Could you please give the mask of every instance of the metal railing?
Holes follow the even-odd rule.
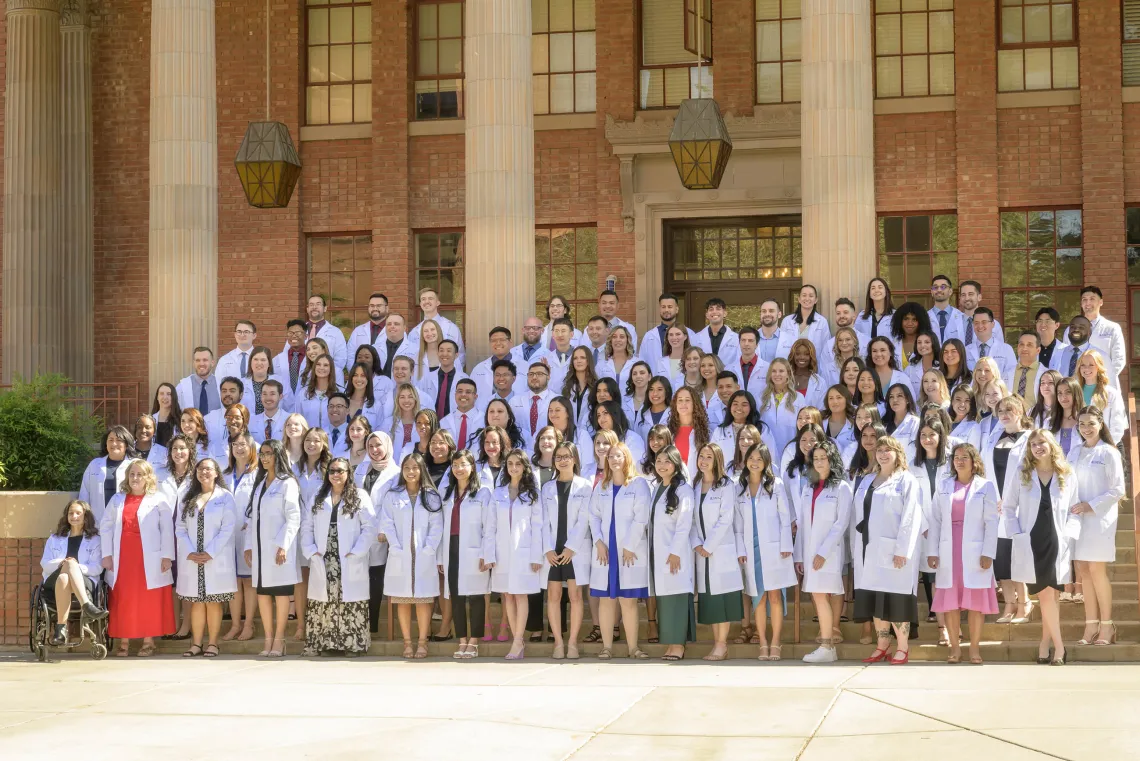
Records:
[[[131,429],[140,412],[143,403],[141,399],[142,387],[141,382],[115,382],[113,383],[65,383],[60,385],[61,392],[68,403],[90,416],[102,419],[106,426],[123,425]],[[0,385],[0,394],[13,387],[9,385]]]

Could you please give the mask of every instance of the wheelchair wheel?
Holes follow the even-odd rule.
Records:
[[[100,661],[107,657],[108,653],[108,648],[104,645],[98,643],[92,646],[91,654],[92,658],[97,661]]]
[[[34,647],[36,657],[39,662],[46,662],[47,658],[47,646],[39,643],[36,643]]]

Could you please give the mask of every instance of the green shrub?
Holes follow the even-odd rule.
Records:
[[[16,380],[11,389],[0,394],[0,461],[3,465],[3,487],[9,490],[77,490],[85,467],[96,453],[103,428],[102,422],[85,410],[81,402],[68,394],[61,386],[67,380],[61,375],[37,375],[31,382]]]

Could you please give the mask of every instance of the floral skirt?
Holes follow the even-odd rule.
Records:
[[[324,651],[367,652],[371,643],[370,637],[368,600],[353,602],[343,602],[341,598],[341,569],[337,531],[337,520],[330,521],[328,541],[324,555],[326,594],[327,601],[308,600],[305,617],[306,653],[317,653]],[[318,583],[317,579],[310,578],[310,584]]]

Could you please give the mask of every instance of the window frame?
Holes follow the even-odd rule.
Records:
[[[1122,0],[1120,7],[1121,21],[1121,46],[1122,62],[1121,81],[1122,87],[1127,87],[1140,85],[1140,81],[1130,84],[1125,83],[1124,78],[1124,51],[1131,46],[1140,46],[1140,24],[1138,24],[1138,36],[1134,39],[1129,39],[1125,36],[1126,30],[1126,22],[1125,11],[1126,5],[1129,0]],[[1140,3],[1138,3],[1137,12],[1140,17]],[[1128,204],[1125,204],[1125,208],[1130,208]]]
[[[467,290],[466,281],[467,267],[465,245],[465,227],[455,227],[429,228],[412,229],[412,262],[411,294],[412,308],[417,317],[415,323],[408,326],[409,330],[424,319],[419,303],[419,292],[422,286],[418,282],[420,272],[437,272],[462,270],[464,299],[462,303],[441,301],[438,310],[441,315],[447,312],[460,312],[463,318],[455,321],[462,332],[466,330],[466,302]],[[421,267],[419,261],[418,236],[423,235],[439,236],[459,233],[459,246],[461,266],[444,268],[437,264],[433,267]],[[439,286],[435,286],[439,295]]]
[[[598,226],[596,222],[576,222],[565,224],[535,224],[536,240],[541,230],[550,233],[556,230],[575,230],[575,254],[573,262],[556,265],[553,261],[552,252],[548,249],[547,262],[541,263],[536,258],[535,263],[536,287],[536,315],[543,315],[546,305],[537,298],[538,287],[537,276],[540,266],[547,268],[547,275],[550,286],[550,297],[561,296],[568,301],[575,319],[575,327],[584,331],[589,318],[597,312],[597,300],[600,289],[597,277],[601,267],[597,257],[593,263],[580,261],[578,257],[579,246],[577,230],[590,229],[595,231],[595,247],[597,243]],[[592,265],[595,269],[593,290],[588,298],[571,298],[563,293],[554,293],[553,273],[555,266],[570,266],[574,268],[576,291],[578,283],[577,274],[580,267]],[[547,234],[548,240],[553,241],[553,234]],[[585,310],[580,308],[587,304],[591,309]]]
[[[1068,4],[1072,5],[1073,35],[1071,40],[1057,41],[1009,43],[1003,42],[1003,29],[1002,8],[1013,7],[1023,8],[1031,3],[1024,2],[1016,6],[1004,6],[999,0],[995,4],[996,53],[995,58],[995,89],[998,94],[1009,92],[1045,92],[1058,90],[1067,91],[1080,90],[1080,43],[1079,0],[1068,0],[1064,3],[1047,0],[1042,3],[1032,3],[1032,5],[1052,7],[1053,5]],[[1022,88],[1015,90],[1000,90],[1000,52],[1004,50],[1019,50],[1065,48],[1071,48],[1076,51],[1077,61],[1077,84],[1073,87],[1056,87],[1052,56],[1050,58],[1050,87],[1029,89],[1025,86],[1025,68],[1023,55],[1022,78]],[[1052,37],[1052,15],[1050,11],[1050,37]],[[1042,211],[1049,210],[1046,206],[1030,210]],[[1019,209],[1004,209],[1010,211]],[[1123,1],[1121,7],[1123,14]]]
[[[1133,300],[1140,291],[1140,279],[1133,281],[1128,275],[1128,249],[1133,248],[1140,248],[1140,243],[1131,245],[1128,241],[1127,214],[1130,209],[1140,209],[1140,202],[1124,202],[1125,218],[1125,250],[1126,280],[1129,334],[1128,341],[1127,364],[1140,366],[1140,352],[1134,351],[1137,339],[1140,339],[1140,310],[1133,309]],[[1134,376],[1137,383],[1140,383],[1140,372]]]
[[[534,31],[532,26],[532,52],[534,38],[542,36],[547,38],[547,59],[545,72],[532,72],[532,83],[540,77],[547,79],[547,110],[540,112],[536,108],[535,115],[553,115],[597,113],[597,25],[596,12],[597,0],[595,0],[595,25],[588,29],[577,29],[577,2],[570,0],[572,19],[570,34],[572,39],[572,51],[573,69],[569,71],[561,71],[555,72],[550,70],[550,38],[555,34],[568,34],[564,31],[555,32],[548,30],[544,32]],[[569,111],[555,111],[551,109],[551,78],[557,75],[571,75],[573,83],[573,108]],[[581,70],[577,69],[578,33],[594,32],[595,36],[595,45],[594,68]],[[578,109],[578,92],[577,88],[578,76],[584,74],[594,74],[594,108],[587,111]],[[555,0],[542,0],[547,5],[547,18],[550,18],[550,4]]]
[[[802,1],[800,16],[784,18],[784,0],[779,0],[780,16],[776,19],[760,19],[757,14],[756,5],[756,0],[752,0],[753,70],[754,70],[753,95],[754,104],[760,106],[772,106],[776,105],[802,102]],[[760,53],[756,40],[759,24],[763,22],[775,22],[779,25],[780,43],[780,58],[776,60],[762,61],[758,59]],[[759,69],[760,65],[774,65],[780,65],[780,100],[760,102],[759,97],[760,82]],[[799,58],[791,59],[785,57],[784,41],[783,34],[785,21],[801,21],[801,54]],[[785,94],[785,66],[789,63],[801,63],[801,97],[795,100],[787,100]]]
[[[1002,207],[998,211],[998,287],[1003,325],[1006,341],[1016,350],[1017,337],[1023,329],[1034,330],[1033,326],[1029,294],[1036,292],[1065,293],[1075,293],[1079,300],[1079,293],[1085,282],[1085,222],[1082,204],[1042,204],[1026,206]],[[1002,214],[1011,213],[1022,213],[1027,215],[1036,212],[1054,212],[1054,236],[1053,285],[1045,286],[1028,284],[1028,251],[1042,248],[1029,245],[1028,218],[1026,230],[1027,239],[1025,248],[1007,248],[1002,244],[1001,221]],[[1080,283],[1073,285],[1057,285],[1056,280],[1057,267],[1055,251],[1073,246],[1058,246],[1056,212],[1070,212],[1075,211],[1081,213],[1081,272]],[[1004,251],[1027,251],[1026,270],[1026,286],[1005,286],[1003,281],[1004,271]],[[1011,293],[1026,293],[1026,316],[1027,324],[1010,323],[1006,302],[1006,294]],[[1018,330],[1011,330],[1012,325]]]
[[[643,0],[636,0],[635,35],[635,63],[634,100],[637,110],[650,111],[658,111],[678,108],[678,104],[668,105],[666,98],[664,75],[662,75],[662,106],[641,106],[641,72],[655,70],[678,69],[685,68],[688,81],[688,98],[692,95],[694,85],[693,72],[697,67],[697,61],[684,64],[644,64],[644,13]],[[702,56],[700,67],[712,70],[714,64],[713,49]],[[682,14],[682,25],[686,18],[687,0],[678,0],[683,3]],[[715,50],[715,30],[713,30],[713,46]],[[708,20],[710,27],[713,23],[713,15]],[[714,91],[715,85],[709,89]]]
[[[922,255],[928,256],[930,263],[931,277],[942,274],[952,278],[955,289],[959,284],[961,276],[959,269],[959,251],[937,250],[934,244],[935,228],[934,217],[951,216],[955,218],[956,238],[958,237],[958,209],[942,209],[930,210],[877,213],[876,230],[876,265],[878,277],[888,282],[888,274],[883,272],[881,266],[881,257],[899,257],[903,258],[903,288],[890,284],[892,299],[899,305],[905,300],[914,301],[922,304],[928,309],[933,305],[933,299],[929,282],[923,291],[905,287],[908,259]],[[926,251],[906,251],[906,219],[915,217],[930,217],[930,248]],[[903,236],[904,252],[885,252],[885,239],[883,243],[883,251],[879,252],[879,221],[889,217],[898,217],[903,219]],[[935,266],[934,255],[954,253],[955,259],[955,271],[951,273],[938,270]],[[896,296],[908,298],[900,300]]]
[[[713,24],[713,7],[712,0],[683,0],[684,4],[683,15],[683,45],[686,51],[711,64],[711,59]],[[706,27],[709,46],[709,51],[707,58],[703,52],[698,50],[698,42],[703,42],[705,36],[704,32]],[[691,37],[691,29],[700,25],[701,33],[698,40],[694,41]],[[708,15],[704,17],[702,9],[707,5]]]
[[[408,4],[412,13],[411,26],[412,64],[411,69],[412,79],[410,112],[412,121],[434,121],[465,118],[466,74],[465,60],[466,42],[466,23],[465,8],[467,0],[415,0]],[[461,70],[458,74],[440,75],[438,71],[438,46],[436,65],[437,73],[433,75],[420,75],[419,70],[420,53],[419,20],[419,7],[425,5],[457,4],[461,6],[460,22],[461,28],[459,37]],[[436,81],[436,116],[418,116],[416,83],[427,81]],[[446,80],[460,80],[460,85],[457,94],[457,116],[440,116],[440,92],[438,82]],[[457,39],[454,37],[437,37],[431,38],[437,42]]]
[[[374,55],[372,48],[374,44],[370,23],[369,38],[367,42],[358,42],[354,40],[346,44],[353,49],[353,80],[334,83],[331,79],[331,67],[329,73],[329,79],[323,82],[314,82],[310,80],[311,70],[309,55],[313,46],[310,41],[309,11],[323,9],[330,10],[335,7],[366,7],[372,10],[372,3],[367,0],[329,0],[323,3],[310,5],[308,0],[302,0],[304,34],[303,47],[304,82],[302,87],[304,94],[304,125],[309,126],[338,126],[350,124],[370,124],[372,120],[372,98]],[[331,90],[332,86],[351,86],[353,95],[352,100],[353,119],[348,122],[332,122],[331,117]],[[327,120],[322,123],[309,121],[309,87],[321,87],[329,92]],[[355,46],[366,44],[370,46],[368,80],[355,80]],[[358,85],[369,85],[369,108],[367,121],[356,121],[356,89]],[[335,46],[331,41],[331,23],[330,25],[330,41],[315,47],[324,47],[328,52],[331,59],[331,49]],[[353,10],[353,21],[355,29],[355,10]],[[336,46],[343,46],[347,43],[337,43]]]
[[[957,86],[956,57],[957,53],[956,38],[954,48],[950,51],[942,51],[931,53],[930,48],[930,27],[929,14],[949,12],[953,15],[952,33],[957,23],[957,0],[951,8],[945,9],[914,11],[903,11],[900,4],[900,11],[878,11],[875,6],[875,0],[869,0],[871,4],[871,46],[873,85],[872,90],[874,99],[891,100],[906,98],[952,97],[956,94]],[[885,53],[882,57],[898,58],[900,62],[900,95],[880,95],[878,85],[878,62],[880,57],[877,47],[877,31],[876,20],[879,15],[900,17],[900,50],[899,54]],[[926,36],[926,53],[903,53],[901,49],[902,35],[902,16],[919,14],[927,16],[925,28]],[[930,92],[931,72],[931,58],[935,55],[951,55],[954,59],[954,92],[936,94]],[[903,59],[919,57],[926,57],[927,79],[927,92],[919,95],[906,95],[903,91]]]
[[[372,286],[372,262],[373,256],[369,256],[369,268],[356,270],[356,238],[368,238],[371,254],[374,237],[372,230],[344,230],[342,231],[324,231],[305,234],[305,300],[314,295],[320,295],[325,299],[327,312],[331,315],[349,314],[351,323],[347,328],[348,332],[367,319],[367,300],[364,304],[340,306],[333,303],[332,296],[331,278],[335,271],[331,269],[317,274],[330,276],[329,292],[322,292],[313,288],[312,245],[313,240],[332,240],[340,238],[347,238],[353,241],[353,293],[355,299],[357,287],[356,276],[361,273],[366,273],[369,285],[369,293],[374,290]],[[338,325],[340,329],[344,332],[344,328]],[[358,317],[357,312],[363,313]]]

